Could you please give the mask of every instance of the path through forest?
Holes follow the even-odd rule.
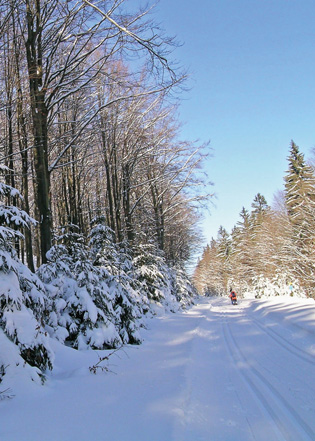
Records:
[[[227,298],[203,298],[187,312],[167,315],[148,321],[149,330],[142,332],[145,340],[141,346],[127,348],[111,356],[107,366],[113,373],[98,372],[95,376],[87,368],[98,360],[98,355],[91,351],[79,352],[57,345],[55,367],[45,386],[21,385],[20,390],[13,399],[0,402],[0,441],[202,441],[310,441],[315,439],[315,301],[297,299],[243,300],[236,306],[232,306]]]

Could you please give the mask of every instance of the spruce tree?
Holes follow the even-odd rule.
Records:
[[[57,243],[47,253],[47,263],[40,266],[37,273],[45,285],[53,304],[53,309],[49,317],[49,322],[51,329],[51,334],[60,341],[78,349],[84,349],[88,347],[95,349],[103,349],[121,346],[122,342],[115,324],[116,315],[113,309],[113,297],[106,282],[103,283],[103,277],[98,268],[93,266],[92,262],[89,258],[89,250],[85,243],[85,238],[74,225],[69,225],[62,228],[61,233],[56,239]]]
[[[230,276],[231,278],[231,265],[230,261],[231,249],[231,240],[229,235],[226,229],[220,226],[218,233],[217,244],[217,256],[219,260],[220,264],[219,273],[221,279],[222,289],[223,292],[227,292]]]
[[[315,265],[314,261],[315,241],[315,177],[312,168],[306,164],[303,154],[299,151],[299,147],[292,141],[291,143],[290,154],[288,158],[289,168],[285,177],[285,194],[287,210],[291,229],[291,242],[289,251],[293,274],[297,277],[304,288],[310,292],[313,290],[315,277]]]
[[[292,223],[300,227],[305,219],[306,211],[309,211],[309,206],[314,206],[315,198],[315,177],[312,168],[306,164],[303,153],[299,152],[299,147],[292,141],[291,143],[290,154],[288,158],[289,168],[284,178],[285,182],[285,195],[288,214]]]
[[[251,251],[252,259],[254,263],[254,270],[257,275],[264,275],[269,264],[269,257],[268,248],[266,248],[266,242],[268,242],[268,237],[266,237],[266,229],[268,221],[270,221],[270,209],[264,196],[257,192],[251,205],[252,209],[250,216],[251,224]]]
[[[268,210],[268,205],[266,200],[264,196],[259,193],[256,194],[254,198],[253,202],[251,205],[252,209],[251,215],[254,221],[254,224],[259,225],[262,223],[264,215],[265,215]]]
[[[252,235],[252,220],[249,212],[243,207],[240,213],[241,220],[237,224],[232,233],[232,247],[231,260],[233,269],[232,273],[234,280],[239,280],[240,285],[246,285],[251,282],[252,278],[254,275],[254,265],[252,253],[253,244]]]
[[[44,287],[38,278],[19,260],[15,248],[17,240],[23,240],[23,236],[19,229],[28,228],[30,224],[35,222],[27,213],[17,207],[6,203],[14,198],[21,200],[21,195],[18,190],[0,181],[0,349],[0,382],[11,381],[18,372],[34,381],[44,380],[44,371],[53,367],[53,353],[51,349],[45,327],[45,320],[50,307],[50,302],[46,295]],[[0,171],[8,171],[6,167],[0,165]]]

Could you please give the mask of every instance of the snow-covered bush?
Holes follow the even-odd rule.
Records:
[[[90,257],[94,265],[104,267],[111,275],[118,276],[128,268],[128,263],[131,259],[127,252],[121,254],[122,246],[120,251],[119,245],[115,243],[115,232],[105,224],[105,220],[104,216],[100,216],[100,217],[93,219],[91,223],[92,227],[89,237]]]
[[[121,344],[121,340],[112,319],[114,312],[112,308],[112,303],[107,291],[101,283],[98,270],[92,264],[88,257],[88,250],[84,243],[84,239],[80,234],[73,232],[75,227],[71,226],[70,231],[65,232],[57,239],[64,243],[53,246],[47,255],[48,261],[38,269],[38,275],[45,285],[53,304],[49,319],[51,335],[75,348],[81,349],[88,347],[99,349],[103,348],[114,347]]]
[[[103,284],[107,285],[112,302],[114,313],[114,322],[117,330],[118,330],[122,343],[139,344],[142,340],[138,329],[143,325],[143,307],[144,303],[138,291],[133,288],[129,278],[121,274],[119,279],[111,275],[107,275],[103,273],[105,277],[103,277]],[[104,270],[101,266],[100,271],[103,272]]]
[[[193,304],[193,299],[197,296],[197,292],[195,288],[191,282],[185,270],[182,266],[178,264],[172,268],[174,275],[174,293],[176,299],[182,307],[186,307]]]
[[[251,288],[247,290],[247,294],[244,296],[249,296],[253,293],[256,298],[269,297],[281,296],[300,297],[306,297],[304,290],[300,287],[296,279],[289,275],[284,272],[277,271],[275,275],[271,280],[261,275],[257,277],[253,280],[253,284]]]
[[[161,252],[157,250],[155,246],[150,243],[145,245],[139,245],[137,249],[137,254],[133,261],[134,271],[134,275],[141,285],[141,292],[143,297],[147,297],[150,303],[150,307],[152,311],[156,310],[155,305],[162,306],[167,310],[171,311],[175,311],[190,304],[196,293],[184,270],[179,265],[171,267],[167,263]]]
[[[148,310],[148,303],[146,298],[141,296],[140,291],[140,286],[134,276],[130,249],[126,243],[115,244],[113,231],[104,225],[103,219],[94,220],[94,226],[91,231],[90,236],[91,258],[94,264],[99,270],[103,286],[108,288],[114,313],[114,320],[115,324],[123,343],[128,343],[137,344],[141,342],[141,338],[138,331],[139,327],[143,325],[143,313]],[[98,225],[97,221],[101,222]]]
[[[49,318],[50,334],[61,341],[79,349],[90,347],[94,349],[109,348],[115,348],[127,343],[140,343],[141,339],[138,330],[141,323],[143,311],[142,312],[140,295],[131,287],[131,278],[124,273],[123,269],[127,264],[121,259],[121,269],[112,262],[108,266],[108,261],[99,248],[105,244],[99,236],[105,231],[101,228],[96,228],[95,233],[98,237],[93,236],[92,257],[89,247],[85,245],[84,237],[75,232],[75,227],[70,225],[70,229],[64,230],[57,240],[61,243],[53,247],[47,255],[48,263],[40,267],[37,273],[45,285],[54,304]],[[116,251],[117,263],[119,259],[117,249]],[[114,250],[114,244],[110,245]]]
[[[137,280],[141,283],[143,296],[147,296],[150,302],[163,303],[166,299],[166,294],[171,290],[170,285],[170,271],[165,262],[165,259],[160,255],[158,253],[154,245],[149,244],[145,245],[139,245],[137,249],[137,255],[133,258],[134,273]]]
[[[24,369],[32,380],[43,378],[43,372],[48,368],[52,368],[53,354],[49,345],[49,339],[44,328],[44,320],[49,307],[49,302],[46,296],[44,288],[39,279],[33,274],[28,269],[18,258],[14,248],[15,237],[22,239],[23,235],[16,229],[23,227],[28,227],[29,223],[34,222],[25,212],[16,207],[7,205],[1,201],[0,206],[0,328],[1,350],[0,360],[1,378],[17,369]],[[8,196],[21,197],[16,189],[15,189],[0,182],[0,196]]]

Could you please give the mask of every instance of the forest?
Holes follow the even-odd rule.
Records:
[[[177,120],[178,97],[184,88],[187,73],[170,60],[177,43],[155,23],[151,8],[136,7],[123,0],[90,1],[32,0],[3,0],[0,6],[0,249],[1,257],[0,328],[1,351],[0,360],[0,384],[12,369],[25,367],[33,378],[43,378],[43,371],[53,366],[53,352],[48,342],[51,337],[74,348],[115,348],[127,343],[140,343],[139,329],[144,315],[154,313],[154,305],[161,304],[171,310],[191,302],[195,291],[185,272],[184,265],[191,256],[200,238],[196,228],[200,208],[209,198],[201,165],[208,154],[208,146],[180,139],[180,126]]]
[[[299,294],[315,298],[315,262],[314,258],[315,246],[315,177],[313,164],[307,162],[299,147],[292,140],[288,158],[288,169],[284,177],[284,191],[276,194],[273,206],[269,206],[264,196],[258,193],[253,200],[250,213],[244,206],[240,213],[240,218],[230,235],[222,225],[215,239],[205,247],[202,256],[197,265],[194,275],[194,282],[199,292],[209,295],[226,295],[231,287],[241,295],[245,293],[254,291],[257,297],[264,295],[290,295]]]

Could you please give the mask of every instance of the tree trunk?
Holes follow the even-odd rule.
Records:
[[[27,133],[25,116],[23,110],[23,96],[20,72],[20,68],[19,47],[17,47],[17,38],[15,30],[15,25],[14,14],[12,14],[13,22],[13,28],[15,45],[14,47],[16,68],[17,88],[17,126],[19,149],[21,154],[22,164],[22,191],[24,199],[23,206],[24,211],[30,214],[29,199],[28,166],[28,135]],[[25,237],[25,247],[27,264],[29,269],[33,272],[35,272],[33,254],[32,239],[31,226],[25,229],[24,233]],[[24,257],[24,253],[23,251],[22,257]]]
[[[105,169],[106,177],[106,184],[107,196],[109,207],[109,225],[112,230],[115,231],[115,220],[113,204],[113,198],[111,185],[110,168],[108,157],[106,138],[105,131],[102,127],[101,132],[102,147],[103,153],[103,157]],[[103,120],[101,117],[102,126],[105,125],[104,124]]]
[[[46,254],[51,246],[51,238],[52,220],[50,204],[50,179],[48,167],[48,137],[47,124],[48,111],[45,101],[45,91],[42,86],[42,49],[41,44],[42,32],[40,0],[35,0],[33,4],[36,14],[33,13],[29,0],[27,0],[27,35],[26,48],[29,79],[31,112],[33,125],[34,147],[35,187],[35,194],[39,215],[41,262],[46,263]]]
[[[123,166],[122,174],[123,174],[122,178],[123,184],[123,203],[125,222],[126,229],[128,242],[132,244],[134,240],[134,234],[132,222],[132,217],[130,207],[130,182],[129,167],[128,163]]]
[[[158,192],[156,187],[154,184],[150,184],[151,193],[153,205],[154,214],[155,218],[155,227],[156,233],[159,249],[163,251],[164,249],[164,222],[163,205],[158,196]],[[148,180],[150,180],[150,176],[148,176]]]

